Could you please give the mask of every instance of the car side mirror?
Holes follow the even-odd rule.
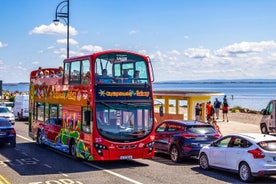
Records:
[[[262,109],[261,111],[262,115],[266,115],[266,109]]]

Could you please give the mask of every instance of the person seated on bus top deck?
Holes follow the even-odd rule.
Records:
[[[107,73],[107,69],[103,69],[102,71],[102,75],[100,76],[99,77],[99,82],[100,84],[107,83],[112,83],[115,81],[111,78],[113,77],[108,76]]]
[[[83,84],[89,84],[90,82],[90,72],[89,71],[83,76],[82,83]]]
[[[50,78],[50,74],[49,70],[45,70],[44,73],[44,78]]]
[[[42,67],[39,67],[37,73],[36,72],[36,77],[40,77],[39,78],[43,77],[43,74]]]
[[[56,75],[59,77],[62,77],[63,75],[63,70],[62,66],[59,66],[58,71]]]
[[[119,78],[118,83],[132,83],[131,77],[132,78],[128,73],[128,69],[125,69],[124,68],[123,73]]]
[[[136,83],[141,83],[141,80],[139,80],[140,76],[140,71],[136,70],[134,74],[134,78],[133,82]]]

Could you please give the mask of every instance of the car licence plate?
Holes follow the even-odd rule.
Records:
[[[130,155],[128,156],[120,156],[120,160],[132,160],[132,156]]]
[[[6,135],[6,132],[0,132],[0,135]]]

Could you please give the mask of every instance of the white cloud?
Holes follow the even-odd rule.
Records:
[[[257,53],[261,52],[265,49],[267,49],[276,48],[276,43],[273,41],[263,41],[261,42],[247,42],[235,43],[221,49],[216,50],[215,53],[218,56],[223,56],[221,57],[228,56],[237,56],[250,53]]]
[[[0,43],[0,48],[8,46],[8,44],[1,42]]]
[[[51,25],[41,25],[35,28],[29,32],[30,35],[35,34],[45,34],[52,35],[59,34],[66,35],[67,33],[67,25],[60,23],[57,25],[56,25],[53,23],[49,24]],[[69,34],[74,36],[75,35],[79,34],[78,33],[74,27],[69,26]]]
[[[100,46],[86,45],[85,45],[81,47],[80,50],[88,52],[96,52],[103,51],[103,48]]]
[[[56,42],[59,44],[67,44],[67,39],[58,39]],[[73,45],[77,45],[79,43],[77,41],[71,38],[69,40],[69,44]]]
[[[127,34],[132,35],[134,35],[138,33],[138,31],[136,30],[132,30]]]
[[[210,56],[210,51],[209,49],[199,48],[189,48],[185,50],[184,55],[190,58],[209,58]]]

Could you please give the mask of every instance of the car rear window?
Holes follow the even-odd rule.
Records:
[[[263,142],[259,142],[258,145],[263,149],[269,151],[276,151],[276,141],[261,141]]]
[[[205,135],[206,134],[216,134],[216,133],[215,129],[211,126],[189,126],[188,128],[187,126],[187,131],[188,133],[199,134]]]
[[[10,121],[0,121],[0,127],[3,126],[10,126],[12,125],[8,122]]]

